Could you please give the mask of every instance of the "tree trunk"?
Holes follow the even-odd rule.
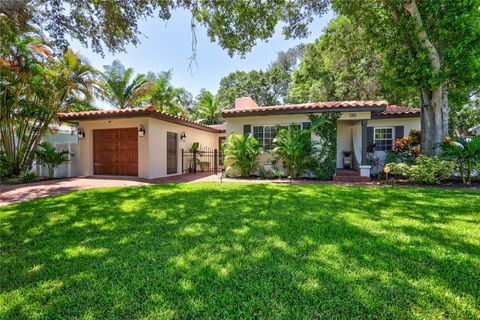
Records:
[[[441,151],[440,145],[444,137],[448,135],[448,90],[445,85],[441,85],[434,90],[423,90],[420,97],[421,109],[421,127],[422,131],[421,146],[421,153],[428,156],[439,155]]]
[[[448,135],[448,90],[446,82],[431,89],[423,88],[420,94],[421,108],[421,127],[422,133],[421,152],[427,156],[438,155],[441,151],[439,147],[444,136]],[[435,75],[439,75],[441,68],[441,58],[437,49],[429,38],[427,32],[424,27],[422,18],[419,10],[417,6],[416,0],[411,0],[404,5],[404,9],[416,21],[416,36],[419,40],[422,47],[427,50],[431,66]]]

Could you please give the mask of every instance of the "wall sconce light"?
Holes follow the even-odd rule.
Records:
[[[142,137],[144,136],[146,132],[144,126],[142,125],[140,125],[138,129],[138,134],[141,138]]]
[[[186,135],[185,131],[183,131],[180,136],[180,139],[184,142],[186,139]]]
[[[85,138],[85,132],[82,128],[78,127],[80,128],[77,128],[77,135],[79,139],[81,139]]]

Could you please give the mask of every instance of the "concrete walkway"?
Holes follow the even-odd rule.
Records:
[[[148,185],[153,184],[176,183],[182,182],[186,183],[195,182],[219,182],[221,176],[217,175],[197,173],[198,174],[185,174],[156,179],[147,179],[128,177],[100,176],[83,177],[64,179],[56,179],[28,184],[14,185],[0,185],[0,206],[6,205],[36,198],[62,194],[85,189]],[[290,183],[289,179],[233,179],[223,178],[223,182],[271,183]],[[302,180],[292,180],[291,184],[325,184],[348,185],[353,185],[353,183],[344,183],[328,181]],[[374,183],[355,183],[355,185],[371,185]]]

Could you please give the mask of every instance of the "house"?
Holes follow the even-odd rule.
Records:
[[[219,128],[206,126],[183,118],[169,115],[157,110],[151,106],[145,108],[120,109],[64,113],[56,114],[59,120],[78,124],[80,176],[103,175],[134,176],[151,179],[182,173],[183,162],[182,151],[188,150],[194,142],[198,142],[204,147],[218,150],[220,144],[225,135],[225,131]]]
[[[381,163],[384,159],[386,151],[393,149],[395,139],[403,137],[413,129],[420,130],[420,109],[401,107],[391,105],[386,101],[337,101],[263,107],[258,106],[252,98],[244,97],[236,100],[235,108],[223,111],[223,116],[226,120],[226,135],[233,133],[252,133],[266,150],[271,149],[275,128],[281,125],[285,126],[295,124],[305,128],[310,126],[309,115],[333,112],[340,112],[340,117],[337,123],[337,168],[343,169],[343,151],[349,151],[353,153],[354,166],[359,172],[359,176],[370,177],[371,167],[367,163],[367,150],[375,144],[375,153]],[[269,154],[265,154],[260,162],[268,161]]]
[[[80,137],[79,146],[81,175],[114,175],[135,176],[152,179],[187,172],[184,153],[189,150],[194,142],[198,142],[204,147],[218,150],[225,139],[231,133],[242,134],[251,133],[266,150],[271,149],[276,130],[280,126],[296,125],[306,128],[310,126],[309,115],[330,112],[340,112],[340,117],[337,123],[337,168],[343,169],[343,151],[351,151],[354,156],[354,167],[360,176],[369,180],[371,169],[367,162],[367,148],[375,144],[375,153],[381,159],[385,157],[385,152],[393,148],[395,139],[408,134],[411,129],[420,129],[420,109],[392,106],[386,101],[338,101],[262,107],[249,97],[237,98],[234,109],[223,110],[224,124],[216,126],[207,126],[178,117],[168,115],[151,107],[136,109],[106,110],[57,114],[60,120],[77,123]],[[268,161],[268,155],[262,155],[260,165]]]

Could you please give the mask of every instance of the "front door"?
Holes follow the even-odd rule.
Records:
[[[177,133],[167,132],[167,174],[176,174],[177,172]]]

